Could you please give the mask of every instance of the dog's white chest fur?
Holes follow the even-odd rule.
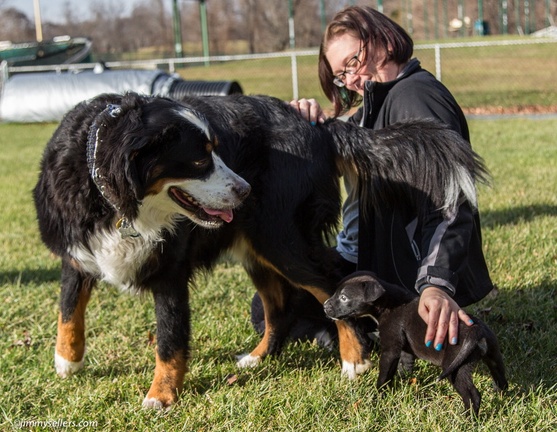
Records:
[[[119,232],[115,229],[97,231],[90,239],[87,246],[81,245],[75,246],[69,251],[72,257],[78,262],[83,270],[99,279],[106,281],[126,291],[135,291],[142,287],[137,285],[137,274],[156,247],[162,247],[162,241],[158,238],[151,238],[143,236],[122,238]]]

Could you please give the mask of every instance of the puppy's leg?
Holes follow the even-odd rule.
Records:
[[[260,265],[254,264],[246,268],[261,298],[263,305],[265,321],[265,330],[262,338],[258,345],[251,353],[240,358],[236,365],[239,367],[254,367],[259,364],[265,356],[280,353],[286,339],[293,320],[292,314],[288,313],[285,308],[288,297],[288,293],[292,288],[285,279],[272,270]]]
[[[400,359],[401,351],[399,347],[393,347],[385,348],[385,343],[382,339],[381,344],[381,351],[379,369],[379,373],[377,383],[377,388],[381,388],[385,385],[390,383],[394,377],[396,373],[398,365]]]
[[[401,354],[398,367],[398,371],[401,375],[405,376],[410,375],[413,371],[414,366],[416,357],[411,353],[402,350]]]
[[[448,377],[451,383],[461,397],[464,403],[466,411],[472,412],[476,416],[478,415],[481,401],[481,396],[474,384],[472,378],[473,362],[466,363],[456,370]]]
[[[152,384],[143,402],[143,406],[147,408],[163,408],[168,407],[176,401],[183,387],[184,376],[187,370],[187,362],[189,355],[190,316],[187,286],[154,289],[154,294],[157,323],[157,347],[155,372]]]
[[[70,262],[64,259],[62,263],[61,291],[60,300],[60,310],[58,320],[58,329],[55,353],[55,365],[57,374],[64,378],[68,377],[83,368],[85,351],[85,311],[94,284],[94,280],[81,274]]]
[[[505,370],[503,358],[499,348],[496,337],[492,332],[487,333],[486,341],[487,343],[487,351],[482,359],[489,369],[494,381],[494,385],[496,390],[502,391],[508,389],[508,382],[505,375]]]

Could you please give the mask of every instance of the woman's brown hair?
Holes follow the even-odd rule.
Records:
[[[325,30],[320,48],[318,66],[318,73],[321,86],[326,96],[333,104],[335,117],[344,113],[361,102],[361,97],[358,93],[349,90],[344,87],[338,87],[333,82],[333,73],[330,65],[325,56],[329,42],[342,35],[348,33],[358,38],[365,44],[370,44],[375,47],[382,47],[388,54],[383,62],[393,61],[398,64],[404,64],[409,61],[413,53],[413,41],[406,31],[394,21],[371,7],[361,6],[352,6],[344,9],[336,14]],[[362,63],[367,61],[367,51]]]

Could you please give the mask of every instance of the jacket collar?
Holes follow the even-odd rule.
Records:
[[[388,82],[384,82],[366,81],[364,85],[365,92],[363,99],[364,104],[363,111],[364,114],[361,119],[360,126],[365,127],[373,127],[380,108],[383,104],[391,88],[397,84],[397,83],[421,69],[420,61],[413,57],[405,66],[396,79]]]
[[[403,69],[397,77],[393,81],[384,82],[366,81],[364,85],[366,91],[372,91],[377,88],[384,88],[389,89],[393,87],[396,83],[421,69],[421,65],[419,60],[417,58],[413,58],[405,65]]]

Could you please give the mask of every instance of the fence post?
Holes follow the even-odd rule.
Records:
[[[0,64],[0,95],[2,94],[4,85],[7,80],[8,80],[9,76],[8,62],[4,59]]]
[[[297,100],[299,96],[298,93],[298,85],[297,64],[297,57],[295,52],[291,52],[291,66],[292,80],[293,100]]]
[[[435,49],[434,47],[435,53],[435,75],[437,79],[437,80],[441,81],[441,48],[439,44],[435,44]]]

